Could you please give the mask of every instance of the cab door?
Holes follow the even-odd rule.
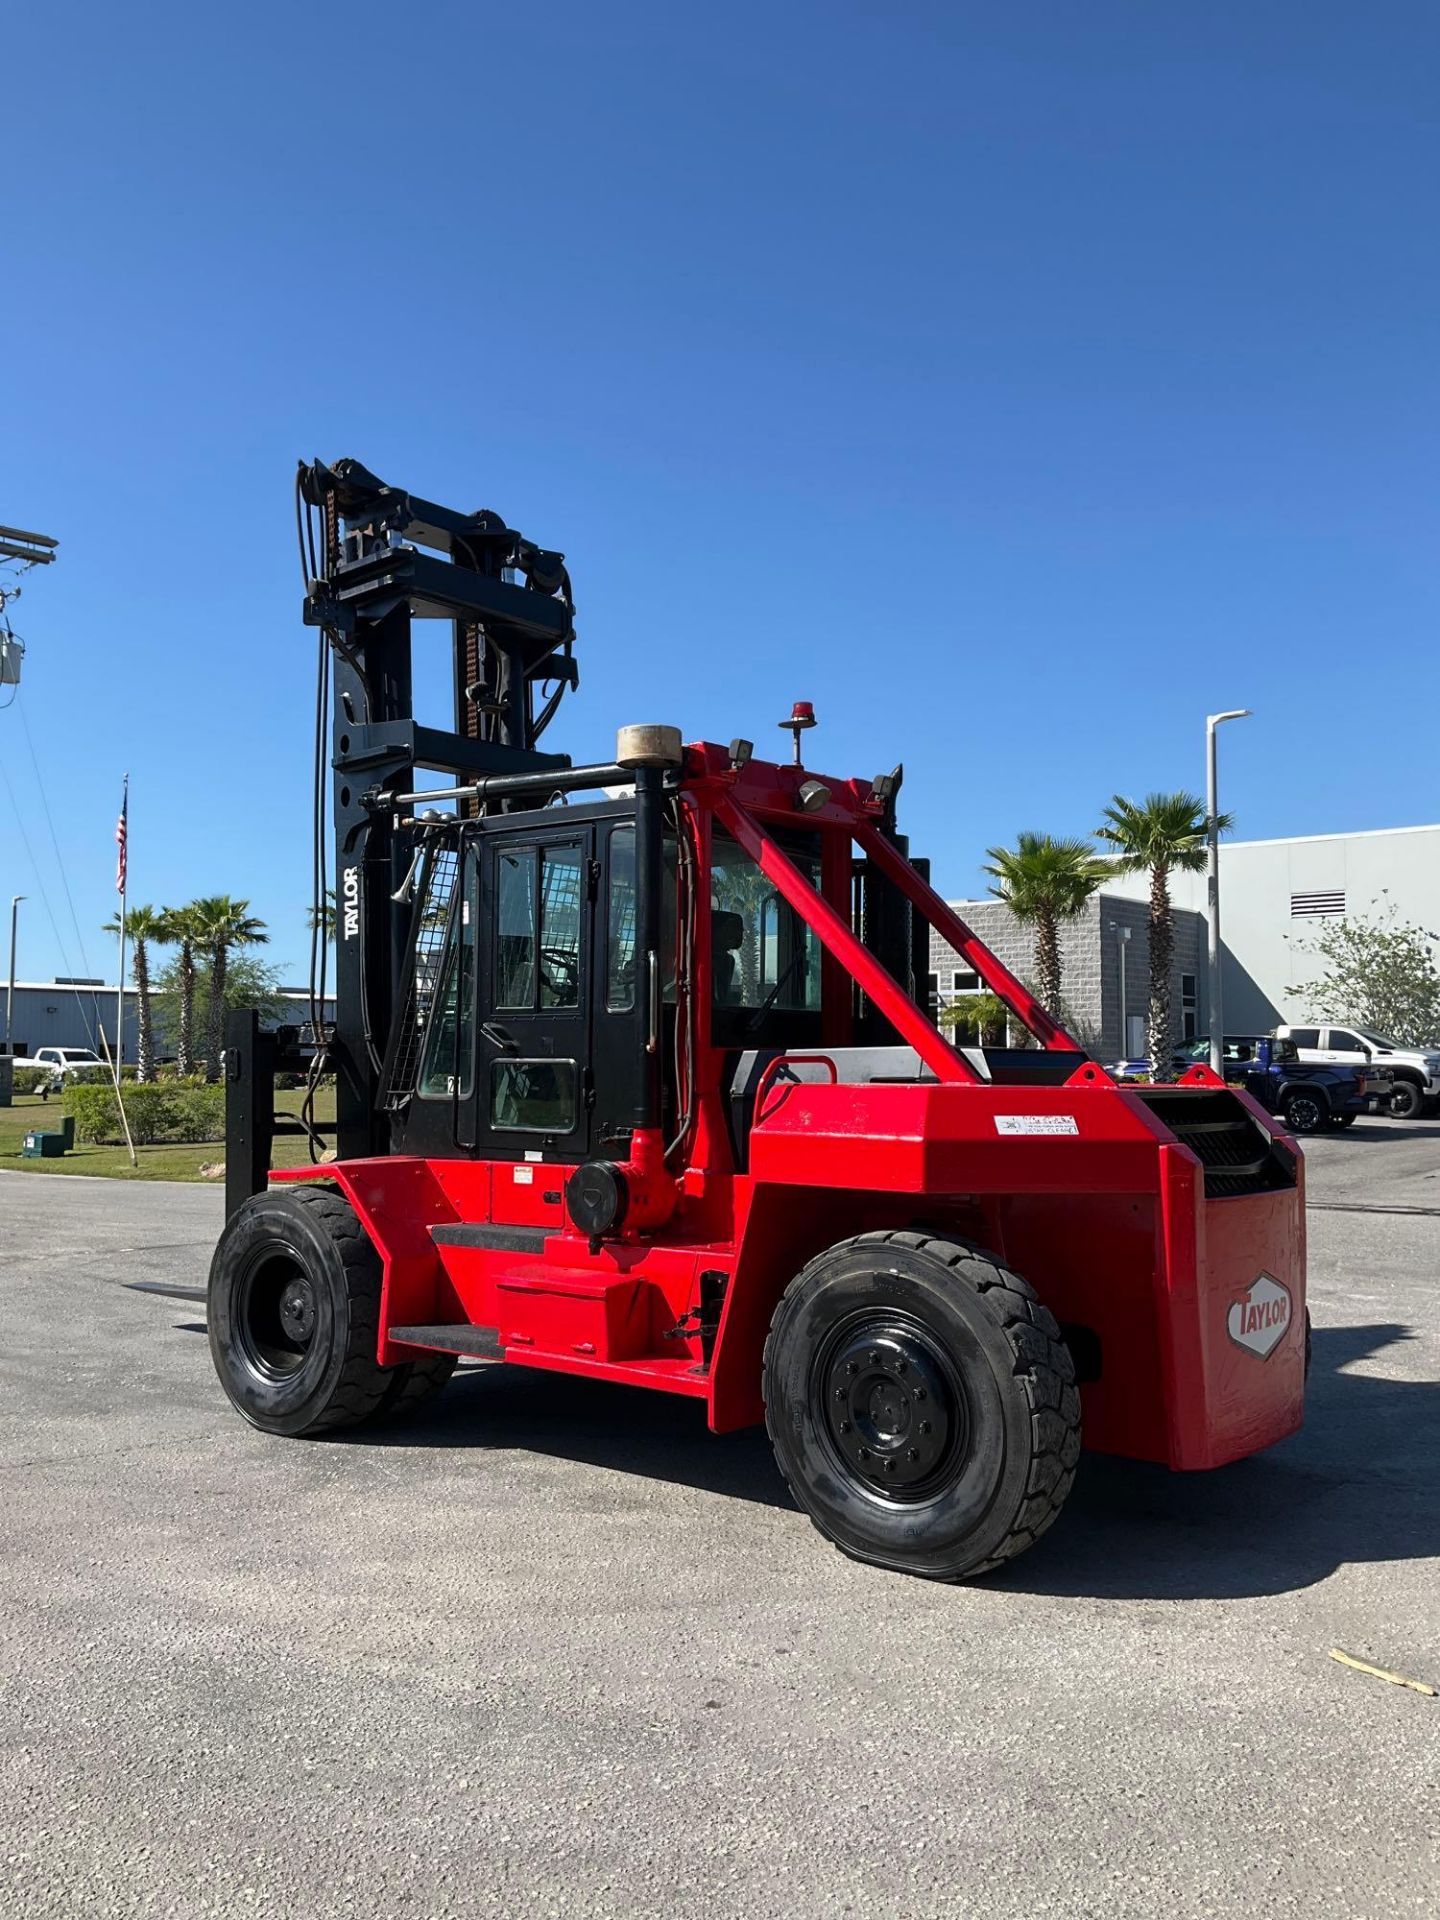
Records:
[[[590,1151],[592,991],[595,883],[593,827],[558,824],[486,831],[481,844],[481,925],[485,951],[478,971],[476,1153],[488,1159],[521,1163],[504,1179],[496,1175],[495,1218],[559,1220],[561,1178],[545,1180],[529,1170],[537,1161],[581,1162]]]

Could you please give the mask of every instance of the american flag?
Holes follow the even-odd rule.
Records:
[[[115,828],[115,839],[117,846],[116,890],[123,896],[126,891],[127,873],[128,809],[128,774],[122,792],[122,804]]]

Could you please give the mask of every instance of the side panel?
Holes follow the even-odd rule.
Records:
[[[1177,1149],[1164,1150],[1163,1210],[1166,1260],[1156,1283],[1163,1291],[1158,1318],[1164,1346],[1170,1465],[1183,1471],[1218,1467],[1272,1445],[1298,1429],[1303,1419],[1305,1338],[1305,1222],[1302,1160],[1294,1190],[1206,1201]]]

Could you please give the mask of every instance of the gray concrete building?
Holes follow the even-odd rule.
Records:
[[[1063,992],[1070,1029],[1092,1053],[1104,1060],[1143,1054],[1149,970],[1146,902],[1108,889],[1092,898],[1083,914],[1061,926]],[[1206,938],[1203,915],[1184,907],[1175,915],[1175,947],[1172,974],[1172,1011],[1175,1033],[1190,1038],[1202,1030]],[[1034,928],[1018,921],[1007,906],[992,898],[951,902],[958,914],[1015,974],[1033,986]],[[953,948],[932,931],[930,997],[935,1011],[982,986]]]

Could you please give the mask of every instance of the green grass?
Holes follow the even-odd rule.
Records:
[[[126,1147],[79,1144],[59,1159],[26,1159],[21,1152],[24,1134],[34,1128],[59,1131],[64,1108],[58,1096],[46,1103],[39,1095],[16,1095],[12,1107],[0,1109],[0,1169],[50,1174],[78,1174],[126,1179],[199,1181],[201,1165],[224,1163],[224,1142],[142,1146],[136,1148],[138,1165],[132,1169]],[[274,1142],[272,1164],[279,1168],[309,1163],[308,1143],[302,1134],[283,1133]],[[316,1096],[316,1120],[331,1121],[334,1116],[334,1090],[323,1087]],[[299,1089],[275,1094],[276,1111],[298,1115],[303,1093]]]

